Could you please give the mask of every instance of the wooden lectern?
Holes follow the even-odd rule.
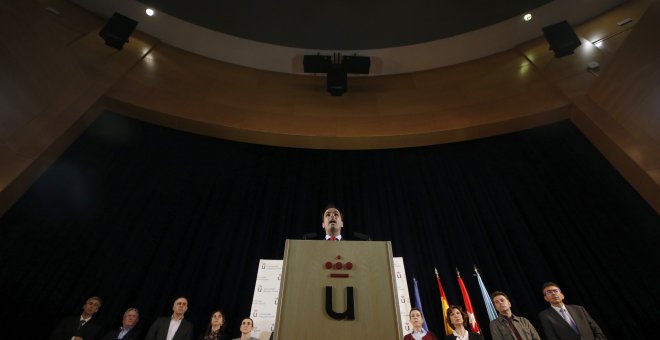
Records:
[[[390,340],[403,339],[393,269],[392,251],[390,242],[376,241],[332,241],[310,240],[287,240],[286,242],[275,329],[275,340],[326,340],[347,339],[381,339]]]

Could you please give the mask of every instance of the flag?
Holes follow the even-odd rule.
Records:
[[[438,274],[437,267],[435,270],[439,292],[440,292],[442,309],[443,316],[443,320],[442,323],[444,324],[445,334],[448,335],[454,334],[452,330],[446,321],[447,319],[447,311],[449,307],[449,305],[444,291],[442,287],[440,279]]]
[[[480,329],[476,319],[474,315],[474,311],[466,288],[458,270],[456,269],[458,280],[459,285],[462,293],[466,312],[467,312],[470,326],[472,332],[480,334]]]
[[[477,277],[481,292],[488,314],[490,321],[494,320],[498,317],[498,313],[495,308],[488,292],[484,284],[475,264],[474,269]]]
[[[424,315],[422,307],[422,305],[418,288],[417,280],[413,277],[414,288],[415,300],[415,307],[419,309],[423,317]],[[428,332],[428,326],[427,326],[425,318],[424,319],[422,327]]]

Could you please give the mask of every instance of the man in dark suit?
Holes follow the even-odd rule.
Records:
[[[93,317],[98,311],[102,305],[102,299],[96,295],[87,299],[86,303],[82,307],[83,313],[79,316],[68,317],[62,320],[58,326],[54,329],[49,338],[51,340],[95,340],[102,326],[96,322]]]
[[[371,241],[371,236],[357,232],[353,232],[350,236],[345,233],[342,233],[343,225],[343,214],[333,205],[328,205],[323,212],[322,217],[322,227],[324,232],[319,235],[319,233],[314,232],[303,235],[303,240],[326,240],[335,241],[348,240]]]
[[[550,307],[540,312],[539,316],[546,338],[552,340],[566,340],[573,339],[577,340],[606,339],[606,337],[596,322],[592,319],[588,313],[582,306],[574,305],[566,305],[563,303],[564,297],[559,286],[552,281],[543,285],[542,289],[545,300],[550,303]]]
[[[130,308],[125,311],[122,320],[122,325],[117,329],[109,331],[101,340],[140,340],[142,339],[140,330],[137,328],[137,324],[139,321],[139,312],[137,308]]]
[[[184,297],[178,297],[173,304],[173,313],[171,317],[160,317],[152,324],[146,336],[145,340],[191,340],[193,325],[188,321],[184,319],[184,315],[188,308],[188,300]]]

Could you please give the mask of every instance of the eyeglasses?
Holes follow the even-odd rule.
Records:
[[[544,294],[545,295],[557,294],[561,293],[561,290],[559,289],[549,289],[545,291]]]

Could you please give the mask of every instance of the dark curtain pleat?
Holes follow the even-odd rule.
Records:
[[[188,316],[198,331],[206,328],[211,311],[220,306],[227,314],[230,335],[237,335],[239,321],[250,312],[258,259],[281,259],[286,238],[298,238],[311,231],[321,232],[321,210],[329,201],[338,205],[344,214],[347,231],[367,233],[375,240],[391,240],[395,256],[403,256],[411,288],[413,276],[417,278],[428,324],[436,334],[442,334],[442,311],[433,268],[438,268],[450,304],[464,304],[456,280],[456,268],[461,271],[482,329],[488,330],[488,318],[472,268],[477,264],[489,291],[504,290],[512,300],[514,313],[528,318],[540,329],[536,314],[547,306],[539,290],[542,283],[553,280],[561,284],[568,303],[584,305],[612,339],[651,335],[658,316],[658,253],[660,218],[569,121],[521,132],[469,142],[414,148],[366,151],[305,150],[244,144],[184,133],[105,113],[60,157],[0,220],[0,293],[5,306],[0,312],[8,338],[43,339],[63,316],[78,313],[87,296],[99,295],[106,299],[98,318],[108,326],[116,326],[125,308],[138,306],[144,328],[159,315],[169,315],[174,298],[184,294],[191,301]]]

